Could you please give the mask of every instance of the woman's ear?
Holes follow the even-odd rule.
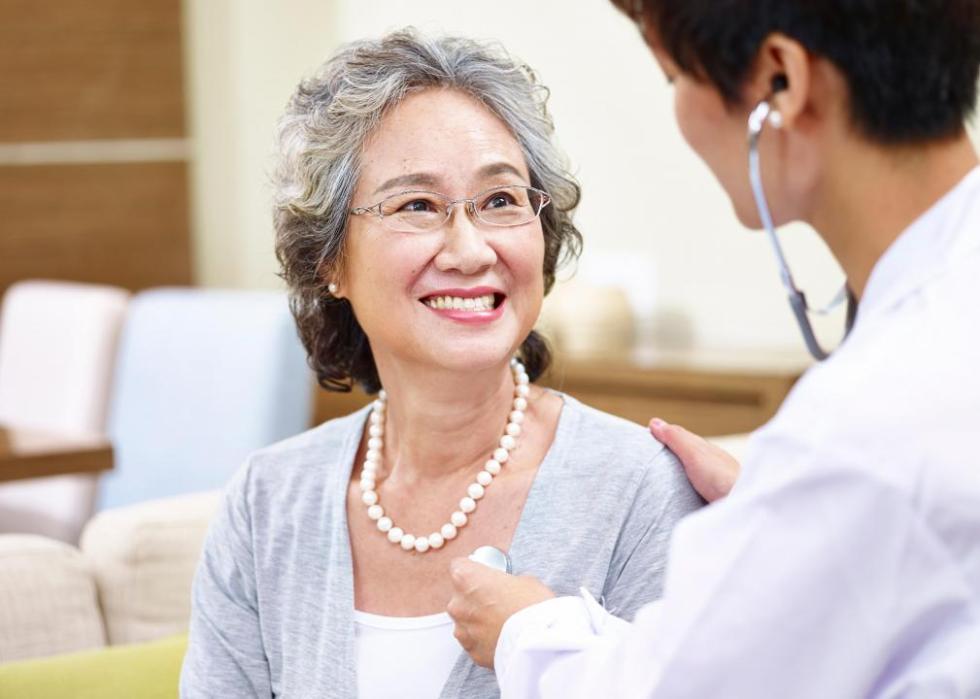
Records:
[[[782,34],[775,33],[770,35],[762,42],[749,86],[749,95],[752,106],[763,100],[769,100],[771,106],[778,115],[771,119],[784,127],[792,127],[806,110],[810,97],[812,70],[810,53],[799,42]]]

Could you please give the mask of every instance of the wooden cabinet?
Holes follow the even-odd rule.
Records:
[[[810,363],[806,357],[795,353],[787,354],[750,352],[714,353],[691,353],[638,356],[628,360],[611,361],[591,360],[558,360],[539,383],[565,392],[594,407],[644,425],[654,416],[679,424],[699,434],[710,436],[748,432],[762,425],[773,416],[795,382]],[[350,394],[334,394],[321,390],[317,392],[315,418],[317,422],[347,414],[366,404],[370,398],[358,389]]]

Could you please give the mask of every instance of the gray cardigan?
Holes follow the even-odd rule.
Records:
[[[332,421],[254,454],[228,487],[223,505],[212,522],[194,584],[189,646],[181,677],[181,697],[354,697],[356,693],[352,566],[346,515],[346,495],[353,461],[367,416],[367,409]],[[566,395],[554,440],[533,482],[509,551],[516,572],[536,575],[559,594],[575,594],[582,585],[617,614],[631,620],[640,606],[661,596],[669,536],[678,519],[703,504],[688,483],[676,458],[640,426],[594,410]],[[500,696],[493,673],[475,665],[462,651],[440,696],[485,698]]]

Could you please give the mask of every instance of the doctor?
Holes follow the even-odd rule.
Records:
[[[731,493],[685,519],[675,531],[663,600],[643,608],[631,623],[615,618],[588,596],[556,598],[535,579],[510,576],[464,559],[452,562],[455,592],[449,607],[459,640],[478,663],[494,666],[504,697],[722,697],[727,698],[980,697],[980,169],[963,124],[976,104],[980,43],[980,4],[975,0],[737,0],[639,0],[623,10],[631,14],[675,91],[676,117],[684,137],[725,187],[739,219],[752,229],[801,219],[816,228],[843,267],[858,311],[844,344],[802,378],[776,417],[753,437],[742,471]],[[725,494],[736,466],[681,429],[657,423],[650,428],[679,453],[695,484],[709,499]],[[811,351],[824,353],[809,334],[804,305],[785,267],[782,275]]]

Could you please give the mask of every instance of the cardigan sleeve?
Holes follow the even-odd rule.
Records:
[[[249,470],[246,466],[228,486],[222,505],[211,524],[193,584],[189,643],[183,666],[180,684],[180,696],[185,699],[200,697],[272,697],[269,666],[263,646],[258,611],[250,511],[248,501]]]

